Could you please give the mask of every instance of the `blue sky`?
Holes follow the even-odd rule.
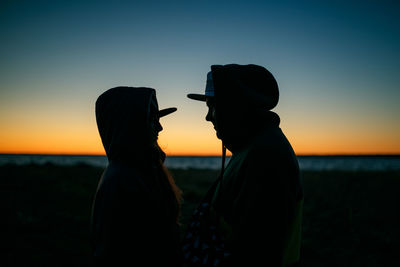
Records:
[[[147,86],[157,89],[160,107],[177,106],[180,112],[164,121],[165,143],[179,135],[190,143],[195,131],[208,136],[203,142],[216,138],[211,128],[204,120],[206,106],[186,100],[186,93],[204,91],[206,74],[211,64],[259,64],[270,70],[276,78],[280,87],[281,100],[275,111],[281,116],[283,128],[299,151],[307,151],[307,143],[317,139],[321,147],[314,153],[323,153],[325,142],[337,143],[344,152],[392,151],[393,145],[400,153],[400,104],[400,25],[398,17],[400,4],[394,1],[6,1],[0,4],[0,31],[2,35],[0,46],[0,121],[9,131],[3,135],[12,135],[17,129],[15,125],[30,125],[24,131],[29,132],[40,123],[62,124],[55,133],[62,134],[67,129],[76,129],[69,134],[79,134],[79,130],[97,135],[93,112],[94,101],[101,92],[116,85]],[[374,147],[365,151],[359,149],[365,145]],[[380,139],[390,140],[388,144],[379,144]],[[78,128],[86,123],[90,128]],[[354,148],[347,147],[355,142]]]

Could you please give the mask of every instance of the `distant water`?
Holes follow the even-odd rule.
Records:
[[[400,170],[400,156],[299,156],[298,159],[301,170],[336,170],[359,171],[357,170],[373,171]],[[21,165],[34,164],[42,165],[48,163],[56,165],[70,165],[85,164],[100,167],[106,167],[108,162],[105,156],[66,155],[46,155],[4,154],[0,154],[0,165],[11,164]],[[165,163],[168,168],[172,168],[187,169],[191,168],[200,169],[213,169],[218,170],[221,166],[221,157],[183,156],[171,156],[166,159]],[[227,156],[227,162],[231,159]]]

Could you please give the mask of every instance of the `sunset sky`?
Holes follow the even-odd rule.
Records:
[[[274,110],[281,118],[281,127],[298,154],[400,154],[400,2],[387,0],[363,1],[125,1],[15,1],[0,2],[0,153],[104,154],[95,121],[94,106],[97,97],[106,90],[119,85],[152,87],[156,89],[160,108],[175,106],[178,112],[160,120],[165,130],[160,133],[160,143],[168,155],[220,155],[220,144],[211,124],[205,121],[207,109],[204,103],[188,100],[186,93],[203,93],[210,64],[260,64],[272,72],[280,86],[280,102]]]

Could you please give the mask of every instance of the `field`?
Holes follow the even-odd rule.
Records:
[[[0,266],[90,266],[90,242],[89,238],[90,212],[93,198],[102,169],[83,165],[71,167],[65,167],[50,165],[35,165],[21,166],[7,165],[0,167],[0,209],[1,213],[0,228]],[[305,194],[302,249],[302,266],[400,266],[400,172],[303,172],[303,179]],[[183,230],[192,211],[200,200],[209,186],[217,176],[218,172],[209,170],[171,170],[176,182],[184,192],[184,202],[181,221]]]

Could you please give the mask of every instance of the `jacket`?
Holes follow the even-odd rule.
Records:
[[[155,90],[150,88],[140,88],[118,87],[107,91],[100,96],[96,103],[96,117],[99,131],[109,162],[99,182],[92,210],[92,236],[94,265],[99,266],[180,266],[179,228],[177,223],[178,203],[159,160],[161,151],[150,145],[148,138],[150,102],[155,100]]]
[[[279,127],[280,120],[278,115],[268,110],[276,105],[277,99],[271,102],[271,97],[266,97],[264,102],[257,94],[263,90],[258,87],[263,85],[263,80],[257,80],[257,74],[253,77],[249,74],[253,71],[261,71],[258,66],[248,65],[244,67],[248,73],[237,71],[242,66],[234,65],[217,66],[212,66],[215,91],[217,123],[221,134],[221,139],[232,152],[232,157],[224,173],[222,180],[215,192],[212,204],[214,213],[220,216],[220,227],[224,233],[226,240],[226,249],[232,255],[221,265],[226,266],[289,266],[298,262],[300,257],[301,229],[303,194],[297,158],[289,142]]]

